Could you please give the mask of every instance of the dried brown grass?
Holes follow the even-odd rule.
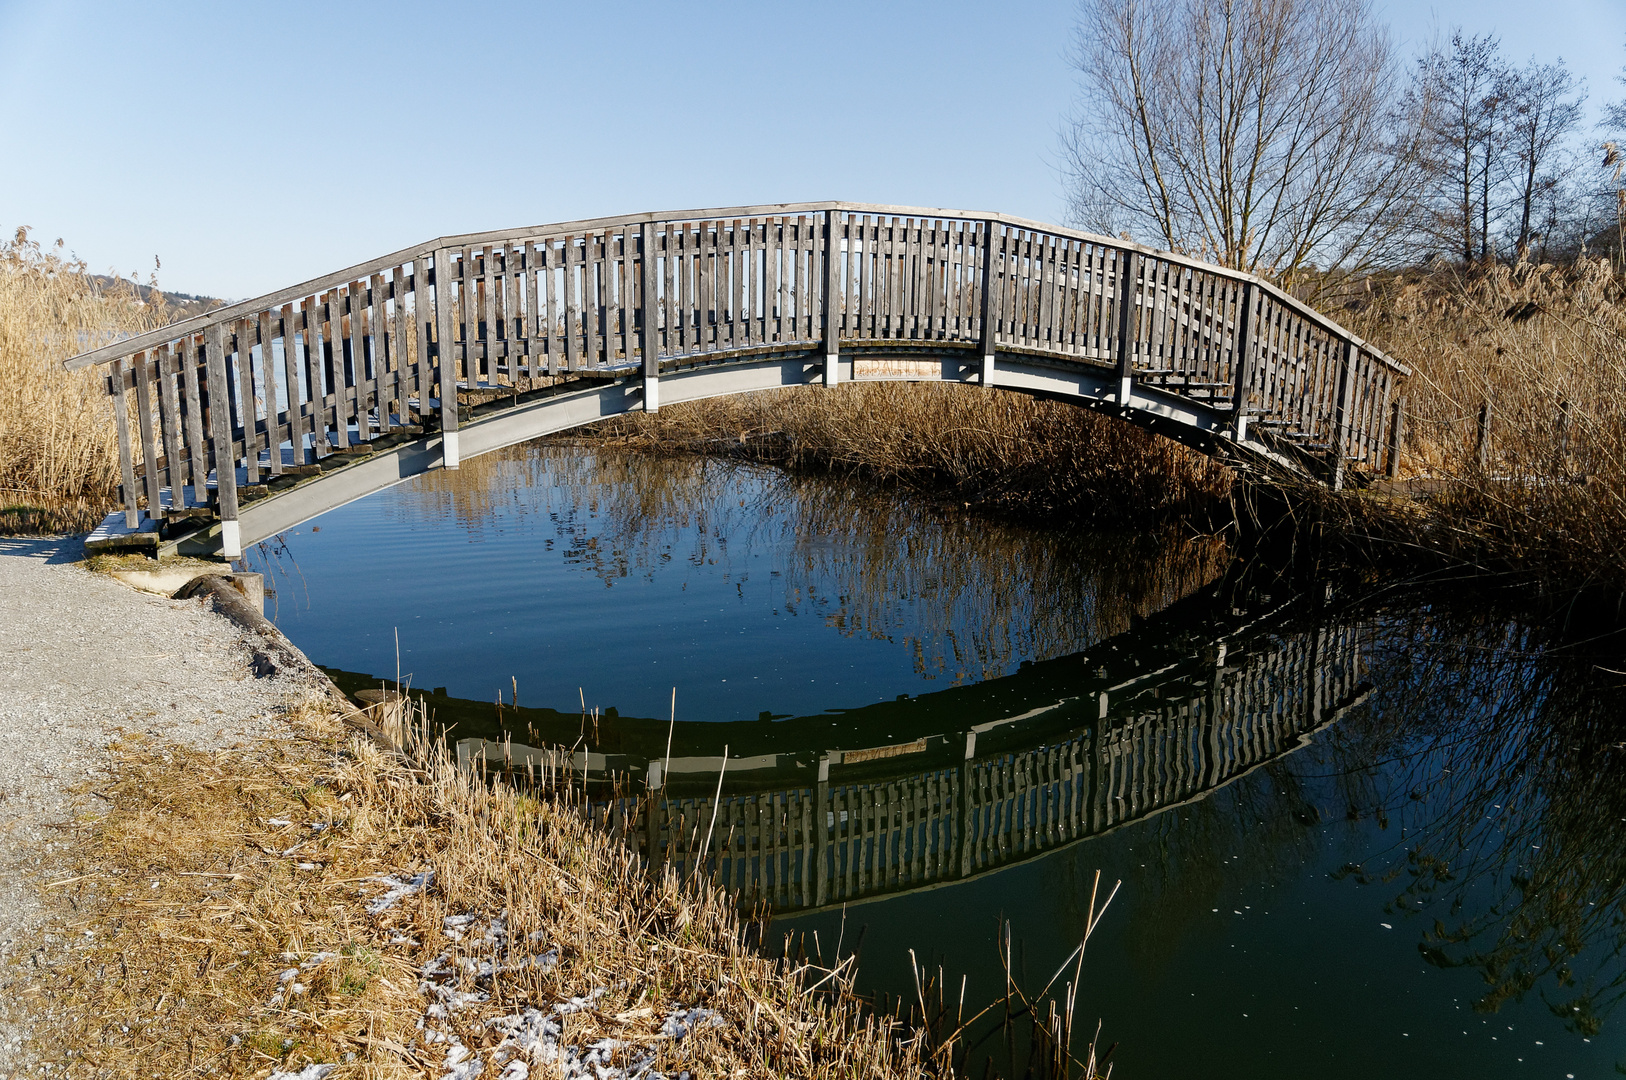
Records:
[[[1392,512],[1370,506],[1354,507],[1362,531],[1458,562],[1533,576],[1553,585],[1626,588],[1626,288],[1609,261],[1584,259],[1569,267],[1528,264],[1405,276],[1375,282],[1372,296],[1351,317],[1356,329],[1415,367],[1408,387],[1402,476],[1444,481],[1424,506]],[[1480,414],[1488,402],[1491,419],[1481,458]]]
[[[425,965],[440,955],[504,963],[497,977],[457,976],[449,988],[487,993],[490,999],[453,1013],[451,1023],[468,1049],[485,1052],[498,1037],[481,1022],[604,989],[595,1006],[563,1017],[565,1040],[582,1046],[607,1036],[657,1048],[655,1068],[711,1076],[897,1077],[922,1074],[920,1038],[865,1013],[842,993],[809,994],[814,972],[766,960],[745,943],[734,908],[720,892],[645,871],[633,855],[589,824],[568,803],[478,781],[451,765],[439,743],[420,742],[411,762],[342,732],[331,715],[316,709],[298,718],[301,735],[239,751],[210,752],[132,741],[117,748],[115,780],[100,793],[110,811],[79,827],[80,866],[64,884],[81,918],[72,931],[83,943],[47,985],[53,1026],[36,1034],[41,1050],[68,1075],[119,1078],[189,1075],[264,1077],[269,1070],[335,1062],[335,1077],[441,1076],[447,1045],[430,1043],[418,1026],[428,1003],[419,988]],[[506,918],[510,952],[455,938],[445,919],[466,914]],[[381,874],[433,873],[432,886],[373,916],[364,904],[384,891]],[[661,1021],[678,1006],[712,1008],[724,1020],[678,1039],[658,1037]],[[558,966],[525,966],[515,948],[537,957],[557,948]]]
[[[113,407],[104,390],[101,371],[65,372],[62,360],[119,336],[162,325],[171,315],[160,293],[145,301],[125,282],[106,289],[94,279],[83,262],[63,254],[61,242],[47,250],[19,229],[11,241],[0,241],[0,533],[85,531],[99,522],[115,502],[119,465]]]
[[[608,422],[600,429],[642,449],[724,451],[745,446],[753,455],[793,468],[854,474],[978,510],[1036,520],[1082,522],[1117,527],[1183,519],[1207,521],[1223,515],[1234,477],[1230,469],[1199,453],[1135,427],[1068,405],[969,386],[878,382],[851,384],[832,392],[819,388],[796,388],[673,406],[653,415],[632,413]]]

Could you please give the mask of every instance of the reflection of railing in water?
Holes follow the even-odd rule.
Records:
[[[705,866],[747,906],[766,901],[780,911],[813,908],[945,883],[983,873],[1207,795],[1258,766],[1292,751],[1363,696],[1360,628],[1333,624],[1282,636],[1262,633],[1241,647],[1225,641],[1210,654],[1108,687],[1095,700],[1064,703],[1099,713],[1091,723],[1039,746],[977,756],[978,735],[998,734],[1005,721],[982,724],[947,740],[965,751],[960,762],[898,771],[934,740],[864,751],[821,755],[816,783],[760,791],[685,798],[618,798],[593,805],[594,817],[649,856],[687,874]],[[847,782],[829,779],[832,768],[870,773]],[[873,776],[878,758],[893,766],[888,777]]]

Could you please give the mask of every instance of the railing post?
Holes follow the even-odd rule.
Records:
[[[1398,479],[1403,433],[1405,395],[1401,395],[1393,404],[1391,417],[1387,452],[1386,475],[1391,480]]]
[[[994,305],[994,284],[995,280],[994,249],[997,222],[991,219],[984,222],[982,261],[982,291],[980,309],[980,383],[985,389],[995,386],[996,326],[1001,313]]]
[[[228,393],[222,323],[215,323],[209,327],[205,337],[206,360],[206,381],[209,397],[208,406],[219,512],[221,520],[221,554],[230,560],[240,558],[242,553],[235,471],[236,465],[232,436],[230,400]]]
[[[457,387],[458,367],[454,340],[455,314],[452,295],[451,252],[441,247],[434,252],[433,280],[436,327],[436,351],[439,361],[439,386],[443,468],[454,469],[459,468]]]
[[[1134,334],[1138,332],[1139,321],[1135,308],[1135,292],[1141,272],[1142,257],[1138,251],[1119,252],[1117,370],[1119,381],[1118,399],[1120,407],[1127,408],[1130,402],[1133,380]]]
[[[828,902],[829,880],[828,864],[830,819],[833,815],[830,802],[830,787],[828,778],[829,758],[827,754],[821,754],[819,761],[818,778],[814,789],[813,854],[814,873],[813,894],[814,906],[821,907]]]
[[[1341,358],[1332,446],[1333,464],[1331,484],[1332,491],[1342,490],[1345,476],[1351,407],[1356,362],[1359,350],[1353,340],[1345,340]]]
[[[1238,314],[1234,354],[1232,439],[1239,443],[1245,440],[1247,420],[1246,406],[1252,387],[1256,354],[1255,350],[1253,317],[1258,298],[1255,284],[1249,280],[1243,287],[1241,307]]]
[[[659,407],[659,338],[656,323],[656,226],[654,222],[644,222],[641,228],[640,244],[642,251],[639,267],[639,283],[641,303],[641,345],[642,351],[644,408],[646,412],[657,412]]]
[[[126,526],[129,530],[136,530],[140,524],[140,512],[137,501],[137,490],[135,484],[125,381],[125,359],[121,357],[111,363],[108,378],[109,393],[113,396],[120,464],[121,484]]]
[[[835,387],[840,380],[839,366],[840,356],[840,291],[839,262],[841,246],[838,234],[839,209],[832,208],[826,212],[826,230],[824,239],[821,308],[824,320],[823,348],[825,354],[823,380],[825,387]]]

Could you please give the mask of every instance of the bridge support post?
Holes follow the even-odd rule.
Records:
[[[436,351],[438,359],[443,468],[459,469],[457,384],[458,378],[458,364],[454,339],[455,316],[452,294],[451,251],[443,248],[435,250],[433,274],[436,327]]]
[[[236,559],[242,556],[236,483],[236,463],[234,454],[222,324],[217,323],[210,327],[205,339],[206,359],[206,384],[209,397],[208,414],[211,422],[218,504],[221,521],[221,554],[228,559]]]
[[[1133,385],[1134,340],[1140,321],[1135,310],[1135,300],[1137,281],[1141,274],[1142,259],[1139,252],[1131,251],[1119,253],[1117,371],[1119,381],[1118,404],[1123,409],[1129,408]]]
[[[652,222],[645,222],[641,227],[640,245],[642,252],[639,264],[639,276],[642,362],[643,378],[643,405],[646,412],[653,413],[659,410],[659,337],[656,310],[656,225]]]
[[[1359,348],[1353,341],[1345,341],[1342,353],[1339,376],[1332,451],[1333,464],[1330,485],[1333,491],[1340,491],[1344,484],[1347,456],[1347,447],[1351,417],[1354,374]]]
[[[1403,428],[1405,412],[1405,396],[1401,395],[1392,406],[1387,452],[1386,475],[1391,480],[1399,478],[1400,460],[1404,434]]]
[[[821,907],[828,903],[829,883],[829,841],[831,827],[840,827],[838,822],[832,826],[833,808],[831,804],[828,778],[829,754],[822,754],[819,761],[819,775],[814,791],[813,838],[813,885],[812,889],[814,906]]]
[[[1258,295],[1254,282],[1248,281],[1243,286],[1234,350],[1232,438],[1237,443],[1245,442],[1248,417],[1246,407],[1252,387],[1256,354],[1254,338],[1254,313],[1258,300]]]
[[[994,251],[997,222],[989,219],[983,223],[982,278],[983,285],[980,308],[980,383],[985,389],[995,386],[996,326],[1000,313],[994,304],[994,285],[995,279]]]
[[[821,308],[823,316],[823,339],[824,361],[823,382],[826,387],[834,387],[839,383],[841,306],[839,262],[842,251],[839,234],[840,211],[832,208],[826,212],[826,227],[823,249],[823,272],[821,290]]]

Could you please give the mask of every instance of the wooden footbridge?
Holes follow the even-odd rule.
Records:
[[[1131,421],[1217,456],[1272,463],[1340,487],[1353,471],[1372,472],[1395,463],[1402,365],[1265,280],[1170,253],[997,214],[840,203],[804,203],[614,217],[439,239],[105,346],[66,361],[68,369],[104,364],[119,430],[123,510],[97,531],[96,543],[147,542],[228,556],[318,514],[438,466],[635,409],[792,385],[873,380],[966,382],[1069,401]]]
[[[594,820],[657,863],[669,863],[681,873],[711,873],[748,907],[767,902],[780,912],[808,910],[945,885],[992,872],[1202,799],[1296,750],[1367,697],[1366,626],[1312,610],[1299,597],[1252,614],[1205,598],[1178,607],[1210,607],[1201,623],[1170,631],[1190,613],[1174,612],[1077,655],[1036,663],[1001,679],[855,710],[843,730],[898,735],[886,745],[822,750],[794,744],[728,758],[721,793],[718,756],[658,757],[545,748],[477,738],[457,742],[459,761],[529,783],[568,775],[639,791],[588,802]]]

